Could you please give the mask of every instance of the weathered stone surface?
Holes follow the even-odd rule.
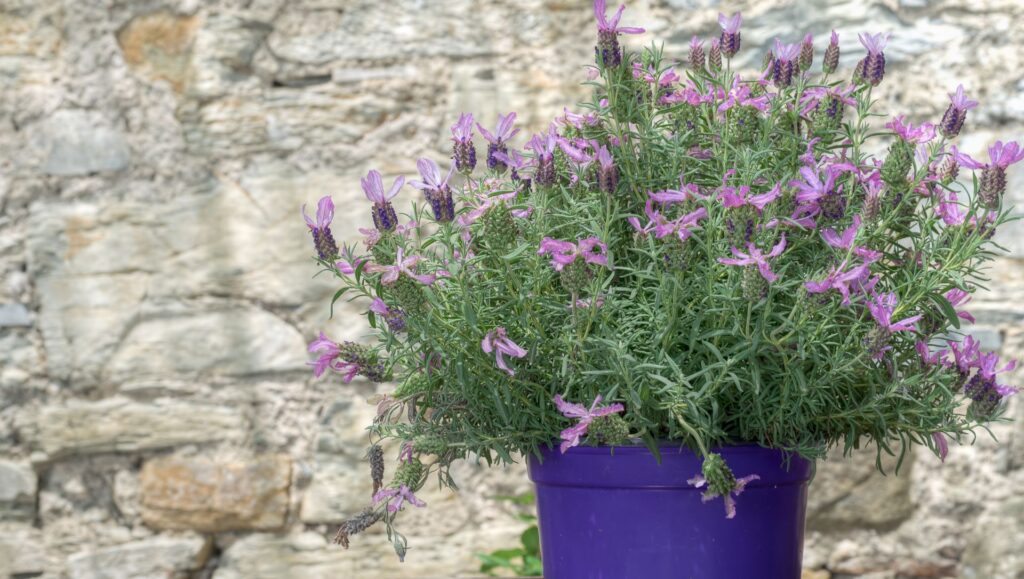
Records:
[[[220,407],[215,405],[159,398],[151,403],[139,403],[123,397],[115,397],[95,402],[72,401],[64,405],[45,408],[41,413],[38,426],[38,443],[42,451],[53,457],[78,453],[133,452],[199,443],[228,442],[242,438],[245,428],[245,421],[238,409]]]
[[[0,460],[0,520],[30,520],[34,519],[37,483],[36,474],[30,465],[6,460]]]
[[[0,577],[26,577],[41,574],[47,569],[48,564],[42,531],[27,524],[20,524],[0,523]]]
[[[221,460],[205,457],[188,458],[172,457],[152,459],[143,466],[140,481],[140,499],[142,518],[151,527],[161,529],[188,529],[209,532],[219,532],[231,530],[273,530],[283,527],[288,512],[291,475],[291,459],[283,455],[234,460]]]
[[[178,91],[182,90],[188,74],[192,44],[200,19],[195,16],[180,16],[165,12],[157,12],[140,16],[132,20],[119,31],[117,37],[126,62],[148,78],[168,81]]]
[[[59,176],[76,176],[99,172],[118,171],[126,168],[130,162],[131,154],[123,133],[98,114],[80,110],[62,110],[55,113],[34,130],[33,145],[46,152],[41,169],[44,173]]]
[[[808,525],[813,529],[850,526],[876,526],[883,527],[895,524],[906,518],[915,508],[910,496],[913,455],[909,453],[902,466],[899,475],[894,474],[896,458],[885,456],[881,462],[889,476],[882,476],[876,472],[874,447],[856,451],[848,458],[841,458],[841,452],[837,451],[834,460],[819,462],[815,477],[810,486],[808,505]]]
[[[68,572],[71,579],[120,579],[124,578],[141,579],[185,579],[204,565],[210,553],[211,540],[195,535],[174,537],[159,537],[96,550],[88,549],[73,555],[67,560]]]
[[[1024,557],[1021,540],[1024,535],[1024,498],[1018,495],[1000,504],[994,505],[979,518],[970,535],[968,544],[963,556],[962,575],[965,579],[979,579],[993,577],[1018,578],[1024,576]]]
[[[32,322],[31,315],[23,304],[11,303],[0,304],[0,327],[24,327],[31,326]]]

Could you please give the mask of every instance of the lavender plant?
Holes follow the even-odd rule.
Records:
[[[1012,369],[958,331],[974,319],[962,308],[985,280],[983,267],[994,255],[993,232],[1009,218],[1002,201],[1008,165],[1024,159],[1018,143],[995,143],[988,164],[968,157],[953,145],[975,103],[958,86],[938,126],[879,115],[871,91],[884,80],[886,35],[860,35],[865,52],[851,78],[838,78],[839,38],[833,31],[818,74],[814,74],[814,42],[809,34],[793,45],[777,39],[759,74],[740,76],[730,61],[740,51],[741,15],[721,16],[722,33],[706,50],[695,36],[683,71],[656,46],[637,52],[622,49],[617,37],[644,31],[619,25],[624,7],[608,18],[604,0],[594,0],[598,27],[595,65],[588,69],[591,98],[516,149],[515,113],[501,116],[493,134],[464,113],[452,128],[453,167],[445,174],[433,159],[419,159],[418,195],[401,217],[391,204],[406,183],[401,176],[387,192],[376,170],[362,180],[375,229],[365,231],[365,251],[336,244],[329,228],[334,205],[325,197],[310,224],[319,265],[337,277],[342,288],[333,296],[363,303],[376,344],[335,343],[322,335],[311,345],[317,377],[330,370],[347,382],[358,376],[398,384],[380,403],[369,437],[400,441],[400,458],[390,483],[385,485],[380,447],[370,453],[375,492],[371,506],[340,527],[338,543],[382,519],[400,557],[407,545],[393,525],[404,505],[426,506],[415,494],[433,475],[442,486],[456,488],[448,467],[460,458],[506,464],[546,446],[646,444],[654,454],[665,440],[688,446],[704,457],[703,471],[690,480],[735,513],[735,498],[757,473],[735,473],[714,450],[719,445],[754,443],[814,458],[871,441],[882,452],[902,454],[915,443],[945,457],[949,439],[960,441],[999,416],[1012,392],[999,375]],[[487,140],[486,167],[477,167],[475,128]]]

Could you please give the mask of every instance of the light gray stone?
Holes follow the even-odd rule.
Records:
[[[1024,537],[1024,499],[1018,495],[1006,501],[992,506],[977,522],[973,533],[969,534],[969,541],[963,556],[961,571],[963,579],[981,579],[999,577],[1016,578],[1024,576],[1024,554],[1021,550],[1021,537]]]
[[[127,168],[131,158],[130,149],[122,133],[99,115],[92,112],[80,110],[59,110],[43,122],[34,135],[34,145],[44,151],[45,159],[41,169],[45,173],[58,176],[77,176],[100,172],[118,171]]]
[[[28,310],[23,304],[13,303],[0,304],[0,327],[27,327],[32,325],[32,318]]]
[[[29,464],[22,463],[5,460],[0,460],[0,520],[33,520],[35,513],[37,482],[36,474]]]
[[[115,397],[95,402],[71,401],[64,405],[43,408],[38,425],[38,444],[51,458],[82,453],[135,452],[189,444],[230,442],[240,439],[244,434],[246,423],[239,409],[170,399],[157,399],[150,403],[135,402],[123,397]]]
[[[311,483],[303,494],[300,519],[308,524],[327,523],[337,523],[358,512],[359,506],[367,502],[372,494],[372,488],[368,474],[368,467],[364,461],[356,462],[339,455],[320,455],[314,462]]]
[[[30,577],[44,573],[49,565],[42,531],[27,524],[0,523],[0,577]]]
[[[820,461],[809,489],[807,518],[809,528],[817,530],[840,529],[848,527],[884,527],[893,525],[907,518],[915,510],[911,495],[911,473],[914,457],[912,453],[906,457],[898,475],[895,471],[896,458],[883,455],[882,463],[888,475],[884,477],[876,471],[876,453],[872,446],[854,452],[850,457],[842,457],[841,451],[837,449],[832,460]]]
[[[88,549],[70,556],[67,561],[68,573],[71,579],[185,579],[204,565],[210,553],[210,539],[195,535],[172,537],[157,537],[101,549]]]

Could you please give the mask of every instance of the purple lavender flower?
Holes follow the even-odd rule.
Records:
[[[594,419],[624,411],[625,407],[619,403],[601,406],[602,396],[597,395],[589,409],[580,404],[568,403],[564,401],[560,395],[556,395],[553,400],[558,410],[564,417],[578,419],[577,424],[564,430],[559,434],[563,440],[560,446],[560,451],[564,454],[568,449],[579,445],[581,437],[585,435],[590,425]]]
[[[691,40],[689,55],[689,63],[692,70],[697,71],[703,71],[705,67],[706,56],[704,51],[703,42],[698,36],[694,35]]]
[[[800,54],[801,48],[799,44],[784,44],[777,38],[773,50],[773,61],[770,76],[776,87],[781,88],[790,86],[794,74],[797,70],[798,65],[796,61]]]
[[[950,138],[954,138],[959,134],[966,119],[967,111],[978,106],[978,102],[967,98],[965,94],[963,84],[957,86],[956,93],[949,93],[951,102],[944,114],[940,126],[940,130],[945,137]]]
[[[862,264],[846,271],[847,260],[832,268],[823,281],[811,281],[805,282],[806,291],[810,294],[824,293],[830,290],[836,290],[842,295],[842,306],[849,306],[852,286],[864,282],[870,274],[868,264]]]
[[[626,219],[642,236],[652,232],[659,239],[671,234],[675,234],[680,241],[685,241],[691,237],[695,228],[699,225],[699,221],[707,217],[707,210],[701,207],[674,220],[669,220],[658,212],[653,210],[652,199],[648,199],[645,210],[649,223],[645,226],[641,226],[640,220],[636,217],[630,217]]]
[[[763,94],[758,96],[753,95],[753,87],[748,83],[741,83],[739,77],[735,78],[732,86],[726,96],[725,100],[718,106],[717,112],[722,113],[736,106],[748,106],[765,113],[770,107],[770,100],[768,96]]]
[[[1007,385],[998,383],[997,374],[1011,371],[1015,368],[1017,363],[1015,360],[1008,363],[999,369],[995,369],[999,361],[997,354],[993,353],[978,354],[976,362],[977,372],[965,385],[964,392],[972,401],[972,409],[977,414],[987,417],[994,411],[1003,399],[1018,392],[1018,389]]]
[[[890,122],[886,123],[885,127],[890,129],[902,140],[911,144],[921,144],[930,142],[935,136],[935,126],[930,123],[922,123],[919,127],[915,127],[910,123],[906,122],[905,116],[901,115],[892,119]]]
[[[375,298],[371,304],[370,311],[382,317],[385,321],[390,331],[394,333],[400,333],[406,329],[405,313],[399,308],[390,308],[384,301],[379,298]]]
[[[855,78],[862,79],[872,86],[878,86],[883,79],[885,71],[885,63],[884,50],[889,38],[889,34],[861,34],[857,35],[868,52],[867,56],[858,63]]]
[[[507,154],[507,142],[519,132],[518,128],[513,130],[512,127],[516,117],[516,113],[512,112],[507,115],[499,115],[499,120],[494,135],[477,122],[477,127],[481,134],[488,142],[488,146],[487,167],[499,173],[503,173],[506,168],[506,164],[495,153]]]
[[[941,197],[935,212],[943,221],[946,225],[951,227],[961,225],[965,223],[967,219],[967,210],[959,204],[958,197],[954,191],[946,191],[945,195]]]
[[[724,207],[731,209],[743,207],[748,205],[754,207],[760,215],[768,204],[778,199],[781,195],[781,184],[777,183],[772,189],[765,193],[754,195],[750,195],[750,187],[745,185],[738,188],[730,187],[723,187],[719,194],[719,199]]]
[[[721,52],[726,58],[730,58],[740,51],[741,41],[741,34],[740,29],[742,21],[741,13],[738,12],[730,17],[726,17],[723,13],[719,13],[718,20],[722,30],[719,40]]]
[[[701,194],[698,185],[685,183],[681,177],[679,189],[670,189],[654,192],[649,192],[648,195],[651,201],[665,205],[676,203],[682,203],[694,199],[705,200],[707,197]]]
[[[997,208],[1006,188],[1006,169],[1011,165],[1024,159],[1024,151],[1017,142],[1004,143],[999,141],[989,147],[990,164],[983,165],[964,154],[960,155],[961,164],[971,169],[983,169],[979,194],[986,206],[991,209]]]
[[[594,0],[593,9],[598,25],[598,44],[595,48],[597,61],[606,68],[616,68],[621,64],[622,54],[617,38],[619,34],[642,34],[646,30],[636,27],[620,27],[619,22],[626,6],[622,4],[609,20],[606,16],[606,0]]]
[[[727,519],[731,519],[735,517],[736,513],[736,505],[735,498],[739,496],[745,489],[746,485],[753,481],[760,479],[759,475],[753,474],[737,479],[736,479],[732,490],[727,492],[723,495],[719,495],[713,492],[710,488],[702,494],[702,503],[710,502],[719,496],[723,498]],[[699,474],[687,480],[687,483],[696,488],[701,488],[707,485],[707,480],[703,475]]]
[[[385,193],[381,174],[375,170],[370,170],[366,177],[361,179],[362,187],[367,198],[374,203],[372,214],[375,227],[381,232],[389,232],[394,230],[398,223],[397,215],[390,201],[398,194],[405,181],[404,176],[399,176],[394,182],[390,190]]]
[[[453,195],[449,183],[455,167],[451,167],[447,175],[442,179],[439,167],[433,160],[426,158],[420,158],[416,164],[423,180],[412,180],[408,183],[413,187],[422,190],[430,206],[436,221],[440,223],[448,223],[454,219],[454,206]]]
[[[426,503],[416,497],[407,485],[402,484],[398,489],[390,488],[383,489],[377,492],[373,497],[373,502],[375,505],[383,502],[387,502],[387,511],[393,513],[398,512],[406,501],[407,502],[419,508],[425,507]]]
[[[895,293],[892,292],[888,293],[875,295],[868,305],[869,312],[880,328],[890,333],[902,331],[914,331],[916,322],[920,320],[923,316],[919,315],[912,316],[896,322],[892,322],[892,317],[898,305],[899,300]]]
[[[302,214],[311,232],[319,259],[328,262],[338,256],[338,248],[331,231],[330,226],[334,216],[334,207],[333,202],[329,196],[324,196],[319,200],[317,210],[315,223],[306,213],[305,205],[302,206]]]
[[[457,170],[467,175],[472,172],[476,164],[476,151],[473,142],[473,115],[468,113],[462,113],[458,121],[450,128],[453,136],[453,159]]]
[[[718,258],[718,262],[726,265],[739,266],[756,266],[760,274],[768,283],[772,283],[779,278],[771,269],[767,259],[779,256],[784,250],[786,246],[786,236],[783,234],[780,241],[765,255],[752,243],[748,243],[747,246],[748,253],[743,253],[735,247],[731,248],[732,253],[737,257],[733,258]]]
[[[849,95],[857,88],[851,84],[841,88],[837,87],[827,87],[819,86],[806,89],[800,99],[801,106],[800,113],[806,115],[817,108],[822,102],[828,102],[832,110],[824,112],[831,118],[841,117],[841,110],[839,110],[839,105],[855,106],[858,102]]]
[[[978,361],[981,355],[980,350],[980,343],[971,336],[966,336],[961,343],[951,342],[949,345],[953,357],[952,366],[956,368],[963,380],[966,380],[972,369],[977,367]]]
[[[514,149],[504,153],[500,151],[494,154],[497,159],[511,169],[510,176],[513,181],[520,182],[523,191],[530,191],[531,179],[522,174],[524,170],[534,165],[533,159],[528,159]]]
[[[540,185],[549,186],[555,184],[556,176],[554,155],[559,143],[559,138],[556,127],[552,124],[547,133],[536,134],[525,146],[534,152],[536,161],[535,181]]]
[[[578,258],[582,258],[585,263],[607,266],[607,246],[596,237],[589,237],[576,243],[558,240],[548,237],[544,237],[539,246],[538,255],[548,254],[552,256],[551,265],[557,271],[561,271],[565,267],[575,262]]]
[[[825,52],[823,59],[823,72],[827,74],[833,73],[838,67],[840,54],[839,41],[838,35],[834,29],[831,33],[830,43]]]
[[[506,355],[517,358],[522,358],[526,356],[528,352],[509,338],[504,327],[498,327],[487,333],[481,343],[481,347],[484,352],[488,354],[494,353],[497,367],[507,372],[510,376],[514,376],[515,372],[507,366],[504,357]]]
[[[927,367],[932,366],[936,366],[942,363],[943,358],[948,354],[948,350],[941,350],[933,352],[926,341],[918,340],[915,344],[915,348],[921,359],[922,364]]]
[[[618,171],[611,153],[605,145],[601,145],[596,152],[596,158],[599,164],[598,171],[598,184],[601,191],[607,194],[613,194],[617,188],[618,180]]]
[[[375,382],[385,381],[384,370],[380,364],[372,363],[365,347],[351,342],[337,343],[327,338],[322,331],[316,340],[310,343],[308,348],[310,352],[319,353],[316,361],[307,363],[313,367],[314,376],[319,378],[329,369],[341,375],[344,383],[348,383],[360,374]]]
[[[432,285],[438,276],[427,274],[421,275],[416,273],[416,266],[425,258],[416,255],[405,257],[403,249],[400,246],[397,250],[397,254],[394,265],[388,265],[370,264],[365,267],[365,271],[372,273],[382,273],[381,282],[385,285],[391,285],[398,281],[400,275],[403,274],[425,285]]]
[[[967,292],[958,288],[956,288],[946,292],[945,297],[950,304],[955,308],[965,304],[971,300],[971,295]],[[957,310],[957,317],[973,324],[976,321],[973,315],[966,311],[962,310]]]
[[[853,218],[851,226],[844,230],[841,235],[837,234],[835,230],[831,229],[824,230],[821,234],[826,243],[831,246],[838,249],[848,250],[852,247],[857,234],[861,225],[861,217],[858,215]]]

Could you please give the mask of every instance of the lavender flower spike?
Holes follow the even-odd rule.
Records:
[[[558,410],[567,418],[574,418],[580,420],[577,424],[564,430],[560,434],[563,441],[560,446],[560,450],[563,454],[570,448],[579,445],[581,437],[586,434],[589,426],[594,419],[624,411],[625,407],[619,403],[601,406],[602,396],[597,394],[589,410],[580,404],[566,403],[560,395],[556,395],[553,400]]]
[[[607,194],[613,194],[617,188],[618,180],[618,171],[611,153],[605,145],[601,145],[596,152],[596,157],[599,163],[598,172],[598,184],[601,191]]]
[[[432,159],[422,158],[416,163],[423,181],[413,179],[408,183],[413,187],[422,190],[430,205],[436,221],[440,223],[446,223],[454,220],[454,206],[453,195],[449,183],[455,168],[453,164],[446,176],[442,180],[440,168]]]
[[[694,35],[691,40],[689,55],[689,63],[692,70],[697,71],[702,71],[705,67],[706,58],[703,45],[703,42],[698,36]]]
[[[305,205],[302,206],[302,214],[312,234],[319,259],[326,261],[332,260],[339,255],[337,245],[330,230],[330,226],[334,216],[334,207],[333,202],[329,196],[324,196],[319,200],[317,209],[315,222],[306,214]]]
[[[813,35],[809,33],[805,35],[805,36],[800,46],[800,51],[798,59],[799,69],[802,71],[808,71],[813,61],[814,52],[813,39]]]
[[[503,356],[507,355],[516,358],[524,358],[529,352],[508,338],[505,327],[498,327],[487,333],[481,343],[481,347],[484,352],[488,354],[494,353],[496,360],[496,365],[511,376],[515,375],[515,371],[508,367]]]
[[[986,165],[974,164],[974,168],[983,167],[979,194],[986,206],[990,209],[996,209],[999,205],[1001,198],[1005,192],[1007,179],[1006,170],[1009,166],[1024,159],[1024,151],[1017,142],[1004,143],[998,140],[993,146],[989,146],[990,164]],[[963,166],[969,165],[962,161]]]
[[[726,17],[723,13],[719,13],[718,20],[722,30],[720,37],[720,49],[722,53],[726,58],[730,58],[736,54],[740,49],[741,43],[741,35],[740,28],[742,21],[741,13],[738,12],[730,17]]]
[[[957,86],[956,93],[949,93],[951,103],[945,112],[939,125],[941,133],[948,138],[954,138],[959,134],[966,119],[967,111],[978,106],[978,102],[967,98],[965,94],[963,84]]]
[[[370,170],[366,177],[361,179],[361,184],[367,198],[374,203],[372,214],[375,227],[382,232],[391,232],[397,227],[398,221],[397,215],[390,201],[396,196],[405,182],[404,176],[399,176],[394,182],[390,190],[385,193],[381,173],[375,170]]]
[[[506,165],[497,154],[507,155],[508,151],[507,146],[507,142],[517,134],[520,129],[511,129],[516,118],[516,113],[512,112],[507,115],[499,115],[499,121],[494,134],[489,131],[478,123],[476,125],[481,134],[488,142],[487,167],[499,173],[503,173],[507,167]]]
[[[885,71],[885,59],[883,51],[889,39],[889,35],[880,33],[875,35],[867,34],[859,34],[859,39],[868,52],[867,56],[858,63],[855,75],[855,79],[864,81],[873,86],[879,85],[883,79]]]
[[[830,43],[825,52],[823,59],[823,72],[830,74],[834,72],[838,68],[840,52],[838,35],[834,29],[831,33]]]
[[[794,44],[783,44],[780,40],[776,39],[773,51],[774,58],[771,70],[771,77],[776,87],[781,88],[790,86],[794,74],[797,70],[797,64],[796,59],[799,57],[801,49],[800,45]]]
[[[472,141],[473,137],[473,115],[468,113],[462,113],[458,121],[450,128],[453,136],[453,158],[455,166],[458,171],[467,175],[472,172],[476,165],[476,151]]]
[[[610,19],[606,17],[606,0],[594,0],[593,9],[598,25],[598,44],[595,49],[598,62],[607,68],[617,68],[621,63],[622,55],[617,36],[621,34],[642,34],[646,30],[638,27],[619,27],[618,25],[626,5],[621,5]]]
[[[718,497],[723,497],[727,520],[736,516],[736,504],[735,499],[744,491],[747,484],[760,479],[759,475],[753,474],[737,479],[719,454],[711,453],[705,457],[702,466],[702,472],[687,480],[688,484],[696,488],[708,487],[702,496],[702,502],[706,503]]]

